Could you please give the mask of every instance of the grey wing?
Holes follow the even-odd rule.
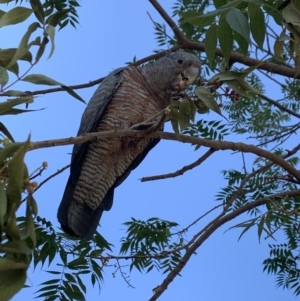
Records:
[[[122,80],[122,72],[124,68],[119,68],[108,75],[97,89],[91,99],[83,115],[78,133],[78,135],[89,132],[93,132],[101,119],[104,112],[120,85]],[[84,163],[89,143],[88,142],[83,144],[74,145],[71,162],[70,174],[64,193],[62,200],[59,207],[57,216],[63,230],[67,233],[74,235],[74,231],[69,226],[68,217],[70,206],[73,200],[73,193],[80,175],[83,163]],[[96,228],[102,213],[101,208],[96,212],[95,217],[91,223],[91,236],[94,228]]]
[[[118,68],[109,74],[98,87],[88,104],[83,114],[77,136],[86,133],[94,132],[96,127],[101,119],[104,112],[110,101],[113,97],[121,83],[122,79],[122,72],[125,68]],[[76,166],[85,156],[88,145],[88,143],[80,144],[74,145],[72,155],[71,167],[71,171],[76,168]]]

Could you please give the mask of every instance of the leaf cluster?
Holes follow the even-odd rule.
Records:
[[[146,221],[137,220],[133,218],[131,221],[124,223],[128,228],[126,232],[128,236],[122,238],[120,252],[122,254],[127,254],[131,257],[130,272],[134,267],[141,272],[143,271],[150,272],[154,267],[164,274],[172,270],[178,263],[181,258],[181,252],[184,242],[182,238],[178,241],[174,241],[174,237],[171,233],[172,229],[176,229],[178,225],[177,223],[159,219],[160,218],[151,218]]]

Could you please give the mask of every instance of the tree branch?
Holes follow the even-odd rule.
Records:
[[[219,228],[224,224],[242,214],[248,211],[257,207],[265,204],[270,201],[281,200],[288,197],[295,197],[300,195],[300,190],[294,190],[280,193],[248,203],[234,211],[220,218],[219,216],[211,222],[211,226],[207,229],[205,231],[201,230],[203,234],[197,239],[193,245],[189,247],[186,253],[182,258],[175,268],[171,271],[163,281],[155,290],[154,295],[147,301],[153,301],[157,300],[168,287],[168,286],[182,270],[187,263],[191,257],[200,246]]]
[[[186,41],[188,41],[188,40],[178,27],[176,23],[173,20],[163,8],[156,0],[149,0],[149,1],[153,6],[166,22],[172,30],[177,38],[179,42],[182,46],[185,46]]]
[[[176,24],[172,19],[161,6],[157,1],[153,0],[149,0],[149,1],[162,17],[170,27],[179,41],[179,45],[173,47],[164,51],[148,56],[131,64],[131,66],[137,66],[145,63],[151,60],[157,59],[162,57],[171,52],[174,52],[180,49],[186,49],[197,50],[201,52],[205,52],[205,44],[197,41],[192,41],[187,39]],[[300,79],[300,74],[295,77],[295,70],[296,69],[278,65],[270,62],[265,62],[257,68],[258,69],[284,76],[285,77]],[[242,64],[246,66],[252,66],[260,64],[262,60],[255,59],[250,57],[246,57],[238,52],[231,52],[230,59],[230,63],[238,63]],[[64,91],[66,91],[60,87],[55,88],[24,92],[24,93],[19,96],[38,95]],[[102,82],[105,77],[100,78],[84,84],[73,85],[69,86],[72,90],[81,89],[93,86]],[[223,52],[218,47],[215,52],[215,55],[219,57],[224,57]],[[0,93],[0,97],[3,96],[7,97],[12,95],[9,95],[5,93]]]
[[[282,105],[278,102],[274,100],[273,100],[268,97],[264,95],[259,95],[261,98],[277,107],[283,111],[288,113],[300,119],[300,114],[299,114],[296,112]]]
[[[171,48],[172,49],[162,51],[146,57],[131,64],[129,65],[132,66],[138,66],[152,60],[158,59],[162,57],[171,52],[174,52],[182,48],[178,45]],[[21,97],[23,96],[34,95],[38,95],[64,91],[66,90],[60,87],[56,87],[56,88],[45,89],[33,91],[27,91],[22,94],[18,95]],[[86,88],[99,84],[105,79],[105,77],[101,77],[101,78],[91,81],[87,83],[75,85],[67,86],[74,90]],[[11,96],[11,95],[4,92],[0,92],[0,97],[7,97]]]
[[[159,132],[151,133],[146,137],[153,138],[157,138],[167,140],[179,141],[185,143],[189,143],[212,148],[216,150],[226,150],[239,151],[247,153],[252,153],[269,160],[277,164],[287,171],[299,181],[300,181],[300,172],[282,158],[265,150],[252,145],[246,144],[239,142],[238,143],[227,141],[214,141],[201,138],[183,135],[176,136],[176,134],[172,133],[157,131]],[[61,139],[42,141],[36,142],[31,144],[31,150],[49,147],[84,143],[93,140],[120,137],[145,137],[145,131],[131,130],[117,130],[112,131],[98,132],[88,133],[81,136]]]
[[[164,9],[160,5],[157,1],[153,0],[148,0],[154,7],[170,27],[173,31],[179,42],[180,48],[185,49],[197,50],[203,52],[205,51],[205,44],[200,42],[188,40],[180,30],[176,24]],[[265,62],[257,68],[263,70],[273,73],[287,77],[300,79],[300,74],[295,77],[296,72],[294,68],[284,67],[286,66],[280,66],[276,64],[268,62]],[[237,52],[231,52],[230,59],[231,64],[236,63],[240,63],[247,66],[252,66],[260,64],[263,61],[255,59],[249,57],[245,57],[244,55]],[[215,55],[224,58],[223,52],[218,47],[215,52]]]
[[[180,169],[175,172],[170,173],[166,174],[158,175],[154,176],[144,177],[139,180],[142,182],[151,181],[163,179],[172,178],[183,175],[186,171],[190,170],[200,165],[201,164],[215,152],[215,149],[210,148],[207,152],[194,162]]]
[[[57,92],[65,91],[66,90],[60,87],[55,88],[45,89],[33,91],[27,91],[17,96],[22,97],[23,97],[31,95],[37,95],[46,94],[50,93]],[[74,90],[77,89],[81,89],[91,87],[102,82],[103,81],[105,77],[103,77],[93,81],[89,81],[88,83],[75,85],[67,86],[70,88]],[[0,97],[4,97],[12,96],[9,94],[4,92],[2,93],[1,91],[0,96]]]

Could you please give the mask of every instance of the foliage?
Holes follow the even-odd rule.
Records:
[[[34,192],[39,188],[33,178],[48,166],[45,161],[37,171],[29,172],[24,160],[26,153],[32,146],[29,137],[24,143],[16,142],[4,124],[0,123],[0,130],[2,134],[0,157],[1,176],[0,187],[0,229],[1,233],[0,282],[2,300],[8,300],[24,286],[29,263],[42,267],[46,264],[52,268],[47,271],[53,278],[42,283],[36,297],[46,300],[85,300],[86,289],[85,280],[100,287],[104,279],[103,269],[114,267],[113,274],[120,273],[126,283],[132,286],[121,262],[125,260],[130,260],[129,271],[151,272],[154,268],[171,279],[179,274],[186,262],[197,249],[218,227],[244,213],[250,215],[243,221],[230,228],[241,228],[240,239],[251,227],[256,227],[259,241],[263,238],[272,240],[284,237],[284,241],[269,244],[270,255],[263,263],[265,272],[275,275],[277,286],[293,290],[296,295],[300,295],[299,246],[300,175],[298,171],[299,157],[297,153],[299,145],[288,151],[287,141],[298,132],[300,126],[299,83],[299,29],[300,9],[298,1],[247,0],[217,0],[211,1],[177,0],[173,7],[172,19],[178,20],[178,28],[188,41],[193,41],[188,51],[205,51],[205,56],[200,56],[203,68],[201,82],[196,82],[186,93],[172,97],[171,104],[166,110],[178,139],[190,136],[198,139],[194,145],[196,150],[202,151],[202,146],[212,145],[210,153],[205,153],[191,168],[200,164],[216,150],[239,150],[244,157],[248,153],[256,154],[250,167],[244,162],[240,170],[223,170],[222,174],[228,184],[215,194],[218,205],[183,229],[175,222],[152,218],[145,221],[133,219],[124,223],[126,230],[119,251],[97,232],[91,242],[80,241],[56,231],[51,222],[38,215]],[[73,89],[43,74],[35,74],[30,72],[43,57],[45,50],[49,47],[49,59],[55,50],[55,31],[70,25],[74,27],[78,22],[77,9],[79,5],[77,1],[59,0],[15,1],[15,6],[6,12],[0,10],[0,27],[24,23],[32,15],[36,20],[29,25],[18,46],[0,50],[0,96],[8,98],[0,104],[0,115],[15,115],[30,112],[27,108],[34,100],[35,94],[10,89],[18,81],[59,87],[77,99],[83,101]],[[184,44],[179,35],[169,36],[166,24],[161,24],[152,19],[158,46],[171,47]],[[264,95],[266,78],[279,86],[282,99],[273,100]],[[195,230],[197,222],[212,211],[221,210],[219,215],[203,228]],[[238,145],[224,140],[231,132],[241,140],[247,138],[259,147],[254,149],[252,145]],[[29,66],[27,70],[20,72],[19,61],[25,61]],[[25,215],[17,211],[22,203],[26,203]],[[188,239],[185,234],[191,227],[195,234]],[[162,286],[154,294],[159,294],[167,288]],[[19,104],[26,104],[26,109],[19,109]],[[287,76],[287,71],[293,70],[292,76]],[[13,2],[3,0],[0,4]],[[132,63],[138,62],[135,56]]]

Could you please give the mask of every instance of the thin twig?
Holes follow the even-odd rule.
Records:
[[[65,170],[70,167],[70,164],[69,164],[64,167],[58,170],[54,173],[41,182],[37,187],[37,188],[34,189],[33,193],[34,193],[43,185],[51,179],[53,178],[64,171]],[[23,203],[26,201],[27,197],[26,197],[20,202]]]
[[[290,93],[294,98],[299,100],[299,96],[298,96],[290,89],[289,89],[287,85],[280,82],[273,76],[270,76],[268,73],[261,70],[258,70],[259,72],[268,78],[272,81],[279,85],[280,87]]]
[[[136,288],[131,284],[127,278],[128,278],[128,276],[126,277],[123,271],[118,259],[116,259],[118,268],[116,269],[119,270],[122,277],[127,284],[129,288],[130,287],[134,289]]]
[[[300,114],[299,114],[292,110],[282,105],[276,101],[271,99],[268,97],[264,95],[259,95],[260,97],[268,102],[281,109],[281,110],[286,112],[298,118],[300,118]]]
[[[172,178],[183,175],[186,171],[191,170],[201,164],[213,154],[216,150],[211,148],[209,150],[198,159],[194,162],[188,165],[187,165],[180,169],[175,172],[171,172],[171,173],[153,176],[144,177],[139,180],[142,182],[151,181],[164,179],[171,178]]]
[[[198,222],[206,216],[215,210],[223,206],[223,204],[218,204],[220,205],[217,205],[212,208],[199,217],[186,227],[179,231],[171,234],[171,236],[178,235],[178,234],[182,234],[188,231],[188,229],[195,225]]]
[[[47,168],[43,166],[38,168],[33,172],[32,173],[29,177],[30,182],[31,181],[39,176],[41,176],[43,171]]]
[[[280,180],[285,181],[299,185],[300,183],[300,182],[296,180],[293,177],[292,179],[289,175],[283,176],[276,175],[272,176],[267,176],[264,178],[275,180]]]
[[[241,153],[242,155],[243,165],[244,173],[247,174],[247,168],[246,167],[245,156],[243,152]]]
[[[37,187],[34,192],[35,192],[43,185],[51,179],[58,175],[58,174],[62,173],[62,172],[70,167],[70,164],[67,165],[62,168],[58,170],[54,173],[41,182],[40,183]]]

